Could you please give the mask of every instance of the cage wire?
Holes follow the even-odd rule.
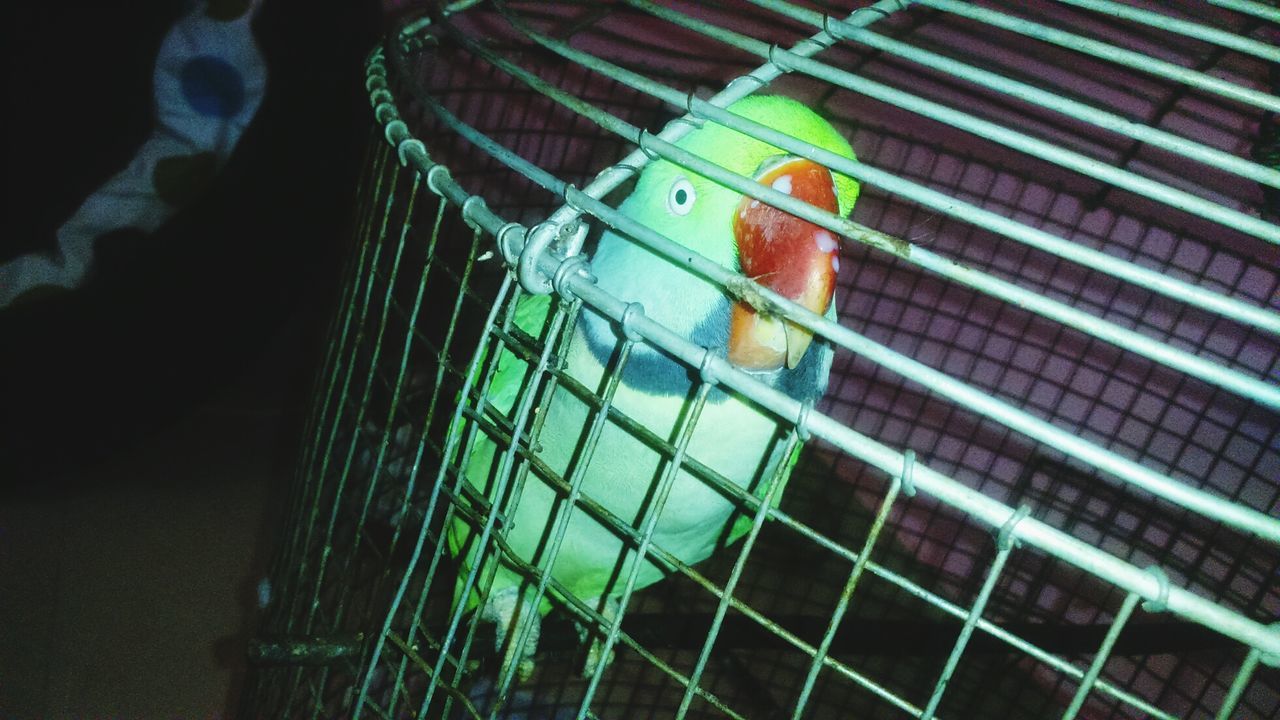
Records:
[[[1280,441],[1280,261],[1277,7],[1240,0],[1135,5],[1101,0],[1055,2],[672,3],[626,2],[459,2],[421,7],[368,59],[367,84],[375,121],[360,185],[355,238],[270,578],[242,710],[244,717],[509,718],[1271,718],[1280,716]],[[669,144],[703,123],[724,124],[859,180],[863,190],[848,224],[824,210],[805,217],[841,235],[835,323],[784,302],[774,309],[837,348],[828,391],[815,408],[768,388],[623,303],[589,276],[594,240],[607,225],[662,253],[664,227],[629,227],[615,209],[642,168],[659,157],[793,213],[802,211],[747,178],[718,176]],[[588,406],[582,430],[614,423],[733,502],[754,530],[692,567],[655,541],[645,518],[619,518],[541,456],[542,409],[558,393],[572,393]],[[610,405],[622,364],[638,346],[657,347],[691,368],[690,426],[714,387],[776,414],[779,442],[804,446],[779,505],[723,479],[686,452],[682,433],[641,426]],[[556,487],[549,534],[570,511],[589,513],[665,571],[665,580],[633,590],[616,610],[581,596],[509,545],[505,527],[521,482]],[[455,583],[474,569],[478,589],[500,557],[549,603],[529,679],[503,665],[491,624],[454,598]],[[852,141],[853,162],[749,125],[721,108],[755,93],[788,95],[811,106]],[[565,354],[584,307],[626,326],[603,382],[593,387],[566,371]],[[466,468],[480,436],[508,458],[494,476],[508,492],[479,492]],[[488,385],[503,352],[528,364],[527,382],[504,400]],[[462,521],[484,547],[472,569],[451,553],[446,529]],[[685,253],[671,260],[739,292],[737,271]],[[541,327],[520,326],[514,308],[546,293],[555,298]],[[612,663],[583,672],[592,641],[612,646]]]

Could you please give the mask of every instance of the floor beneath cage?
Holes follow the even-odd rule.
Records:
[[[0,495],[0,663],[0,717],[9,720],[81,718],[228,718],[243,666],[244,646],[263,560],[260,554],[271,488],[291,454],[281,429],[288,427],[298,341],[288,334],[278,337],[269,351],[211,400],[192,408],[168,428],[142,438],[134,447],[87,467],[39,480],[44,489]]]

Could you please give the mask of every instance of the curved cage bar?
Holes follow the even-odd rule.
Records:
[[[354,243],[295,477],[244,699],[244,717],[635,718],[683,717],[1134,718],[1270,718],[1280,706],[1280,300],[1277,26],[1263,3],[1183,1],[1148,7],[1100,0],[1039,3],[880,0],[874,3],[494,2],[437,3],[412,16],[368,59],[367,84],[375,125],[361,186]],[[648,167],[673,167],[814,224],[840,240],[833,315],[818,314],[775,292],[764,279],[689,248],[689,239],[623,205]],[[622,291],[592,263],[605,232],[765,313],[809,330],[834,356],[827,393],[814,404],[748,371]],[[727,168],[724,159],[690,150],[689,135],[718,124],[862,184],[849,218]],[[854,160],[725,109],[761,93],[801,99],[853,144]],[[744,483],[709,448],[729,402],[774,424],[758,445],[759,471]],[[638,369],[660,355],[682,365],[688,388],[670,422],[649,422],[634,402]],[[733,511],[705,561],[659,528],[689,506],[690,486]],[[604,591],[585,593],[560,561],[589,537],[619,544]],[[608,462],[645,465],[643,502],[623,513],[599,480]],[[577,359],[596,321],[615,329],[597,375],[585,376]],[[546,613],[540,623],[503,620],[502,608]],[[619,458],[619,436],[646,454]],[[531,547],[528,510],[541,504]]]

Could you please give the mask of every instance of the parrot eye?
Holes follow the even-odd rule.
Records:
[[[668,196],[667,203],[669,211],[676,215],[682,216],[686,215],[691,211],[696,200],[696,193],[693,186],[689,180],[683,177],[678,177],[672,185]]]

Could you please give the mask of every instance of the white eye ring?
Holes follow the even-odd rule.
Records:
[[[696,198],[696,192],[690,181],[682,175],[674,181],[670,189],[667,200],[667,205],[670,212],[679,216],[687,215],[693,208]]]

